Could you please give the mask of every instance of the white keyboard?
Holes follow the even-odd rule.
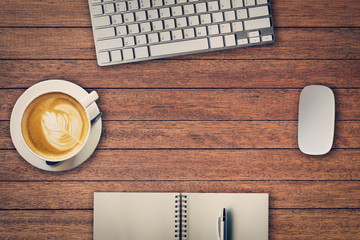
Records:
[[[147,60],[217,50],[271,43],[274,41],[274,32],[269,0],[207,0],[203,1],[195,0],[100,0],[89,0],[90,10],[98,65],[103,66]]]

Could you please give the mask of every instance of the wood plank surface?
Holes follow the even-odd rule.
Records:
[[[288,210],[270,209],[269,214],[271,222],[269,229],[269,239],[322,239],[326,238],[337,239],[356,239],[359,234],[359,223],[360,215],[359,210],[346,210],[342,209],[336,210]],[[3,237],[6,239],[15,239],[19,238],[34,239],[38,239],[38,234],[40,231],[45,238],[78,239],[92,239],[92,233],[93,217],[92,210],[80,210],[76,211],[58,210],[38,210],[36,211],[0,211],[0,230],[4,233]],[[33,228],[27,228],[30,224]]]
[[[103,126],[102,135],[98,147],[100,149],[201,149],[212,148],[216,149],[227,148],[243,149],[252,148],[264,149],[269,148],[285,149],[286,148],[297,148],[297,121],[104,121]],[[360,148],[360,121],[344,121],[340,122],[336,122],[334,142],[333,148]],[[9,121],[0,121],[0,146],[4,149],[14,149],[10,136]]]
[[[316,240],[331,239],[356,239],[360,233],[359,229],[360,214],[360,210],[331,209],[321,210],[305,209],[307,210],[288,209],[284,210],[280,209],[269,209],[270,224],[269,229],[269,239],[312,239]],[[92,239],[93,214],[91,210],[78,210],[74,211],[64,210],[47,210],[25,211],[0,211],[0,230],[3,234],[4,239],[38,239],[40,231],[45,239],[78,239],[82,240],[87,239]]]
[[[169,120],[173,121],[178,120],[239,120],[243,121],[264,120],[291,120],[293,121],[298,119],[298,106],[301,89],[160,89],[91,89],[97,91],[100,97],[97,102],[100,109],[108,109],[102,118],[105,120],[140,120],[144,121],[151,120]],[[336,108],[336,121],[360,120],[359,89],[334,89]],[[14,89],[0,90],[0,96],[9,100],[1,105],[0,121],[10,119],[12,109],[20,95],[25,91],[21,89]]]
[[[29,1],[14,0],[10,1],[0,1],[0,26],[10,26],[14,27],[31,26],[41,27],[45,26],[60,27],[91,27],[88,0],[80,0],[75,2],[71,0],[53,1],[45,1],[37,0]],[[309,2],[305,1],[289,0],[271,0],[275,27],[360,27],[360,8],[357,0],[334,1],[330,0],[313,1]]]
[[[360,88],[360,60],[209,60],[205,61],[199,60],[176,60],[170,61],[164,60],[150,61],[145,64],[138,63],[134,64],[119,65],[106,68],[99,68],[95,60],[3,60],[0,65],[1,79],[0,88],[27,88],[42,80],[55,79],[62,79],[71,81],[85,88],[191,88],[195,89],[202,88],[239,88],[243,89],[254,88],[302,88],[307,85],[316,84],[325,85],[333,88]],[[4,96],[5,92],[0,92],[0,96]],[[15,101],[13,96],[10,101]]]
[[[276,43],[260,46],[233,49],[171,58],[172,59],[257,59],[343,59],[359,60],[360,42],[359,36],[360,32],[360,28],[280,28],[275,31]],[[3,44],[0,45],[0,59],[95,59],[95,52],[92,31],[90,28],[0,28],[0,40]],[[134,65],[143,65],[148,63],[146,61]]]
[[[359,181],[353,181],[255,181],[173,181],[169,180],[159,181],[149,181],[58,181],[50,181],[0,182],[0,209],[29,209],[89,209],[93,208],[93,192],[128,192],[126,191],[138,192],[202,192],[269,193],[270,197],[269,208],[294,208],[303,209],[314,208],[318,209],[339,208],[360,208]]]
[[[88,0],[70,1],[38,0],[28,1],[14,0],[10,1],[0,0],[0,96],[3,100],[0,104],[0,239],[93,239],[93,195],[94,191],[137,192],[230,192],[269,193],[269,239],[359,239],[360,229],[360,9],[359,0],[332,1],[286,0],[271,1],[275,35],[275,44],[183,56],[151,61],[107,67],[97,66],[88,5]],[[94,154],[84,163],[72,170],[63,172],[50,172],[38,169],[26,162],[17,152],[11,140],[9,127],[11,112],[16,101],[25,90],[36,83],[48,79],[63,79],[76,83],[89,91],[96,90],[99,94],[98,106],[104,114],[101,140]],[[324,156],[309,156],[300,152],[297,145],[297,124],[299,95],[302,88],[314,84],[326,85],[334,90],[336,103],[336,124],[333,149]]]
[[[180,180],[205,181],[209,179],[216,180],[247,180],[288,181],[292,180],[311,181],[349,181],[360,180],[360,164],[359,160],[360,150],[356,149],[335,149],[323,156],[308,156],[302,153],[297,149],[284,149],[280,151],[276,149],[251,150],[235,150],[231,149],[211,150],[204,149],[200,150],[97,150],[90,159],[71,171],[53,173],[37,169],[28,163],[14,150],[0,150],[1,159],[0,165],[7,167],[0,168],[0,181],[115,181],[154,180],[167,180],[171,181]]]

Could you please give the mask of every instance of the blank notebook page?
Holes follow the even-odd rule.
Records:
[[[226,208],[228,221],[227,225],[228,229],[228,240],[268,240],[268,199],[269,195],[266,193],[252,194],[242,193],[184,193],[187,197],[188,202],[187,207],[187,218],[188,222],[187,227],[187,234],[188,240],[218,240],[217,223],[217,219],[220,215],[222,208]]]
[[[175,209],[175,199],[176,193],[114,193],[109,192],[105,193],[94,193],[94,240],[117,240],[121,239],[126,240],[161,240],[174,239],[175,234],[174,231],[175,225],[174,221]]]

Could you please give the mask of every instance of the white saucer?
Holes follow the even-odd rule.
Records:
[[[94,151],[100,139],[102,127],[102,123],[101,118],[91,126],[91,131],[87,142],[81,151],[73,157],[59,164],[51,166],[47,165],[45,161],[34,155],[27,147],[25,142],[22,137],[21,128],[21,114],[25,109],[28,103],[32,101],[35,95],[44,91],[52,90],[57,91],[61,90],[71,95],[80,100],[86,96],[88,92],[76,84],[62,80],[48,80],[37,83],[25,91],[18,99],[12,111],[10,122],[10,131],[12,140],[15,147],[21,156],[30,164],[38,168],[49,171],[63,171],[72,169],[78,166],[90,157]],[[98,107],[95,102],[89,106],[89,114],[91,119],[95,117],[100,112]]]

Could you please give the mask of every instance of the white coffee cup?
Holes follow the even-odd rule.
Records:
[[[53,89],[49,90],[43,89],[32,96],[25,105],[21,114],[21,126],[22,140],[29,151],[37,157],[48,162],[61,162],[72,158],[81,151],[88,141],[91,130],[91,119],[93,108],[89,107],[100,97],[94,90],[86,96],[81,98],[72,92],[65,89],[55,90]]]

